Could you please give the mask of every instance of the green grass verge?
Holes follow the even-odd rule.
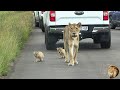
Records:
[[[21,48],[23,47],[25,42],[28,40],[30,33],[33,28],[33,16],[32,12],[28,11],[24,12],[20,11],[21,12],[17,11],[0,11],[0,76],[4,76],[8,74],[10,64],[16,57],[20,52]]]

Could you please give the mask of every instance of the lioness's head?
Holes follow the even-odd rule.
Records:
[[[80,36],[79,35],[81,24],[80,22],[77,24],[74,23],[74,24],[69,23],[68,28],[69,26],[70,36],[73,38]]]

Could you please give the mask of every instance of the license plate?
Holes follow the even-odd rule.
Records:
[[[81,29],[81,31],[87,31],[88,30],[88,26],[82,26]]]

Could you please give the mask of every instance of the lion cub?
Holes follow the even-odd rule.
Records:
[[[116,77],[116,75],[117,77],[119,73],[119,69],[115,66],[111,65],[108,67],[108,74],[110,78],[111,79]]]
[[[36,59],[35,63],[36,62],[44,61],[43,60],[44,56],[43,52],[39,51],[34,51],[33,53]]]
[[[60,55],[59,59],[60,58],[65,58],[65,50],[63,48],[59,47],[58,49],[57,47],[57,51]]]

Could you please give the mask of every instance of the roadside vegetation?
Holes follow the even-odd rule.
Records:
[[[0,11],[0,76],[6,76],[10,69],[11,61],[12,63],[15,59],[18,54],[19,56],[19,54],[25,43],[28,39],[33,27],[33,16],[31,11]]]

